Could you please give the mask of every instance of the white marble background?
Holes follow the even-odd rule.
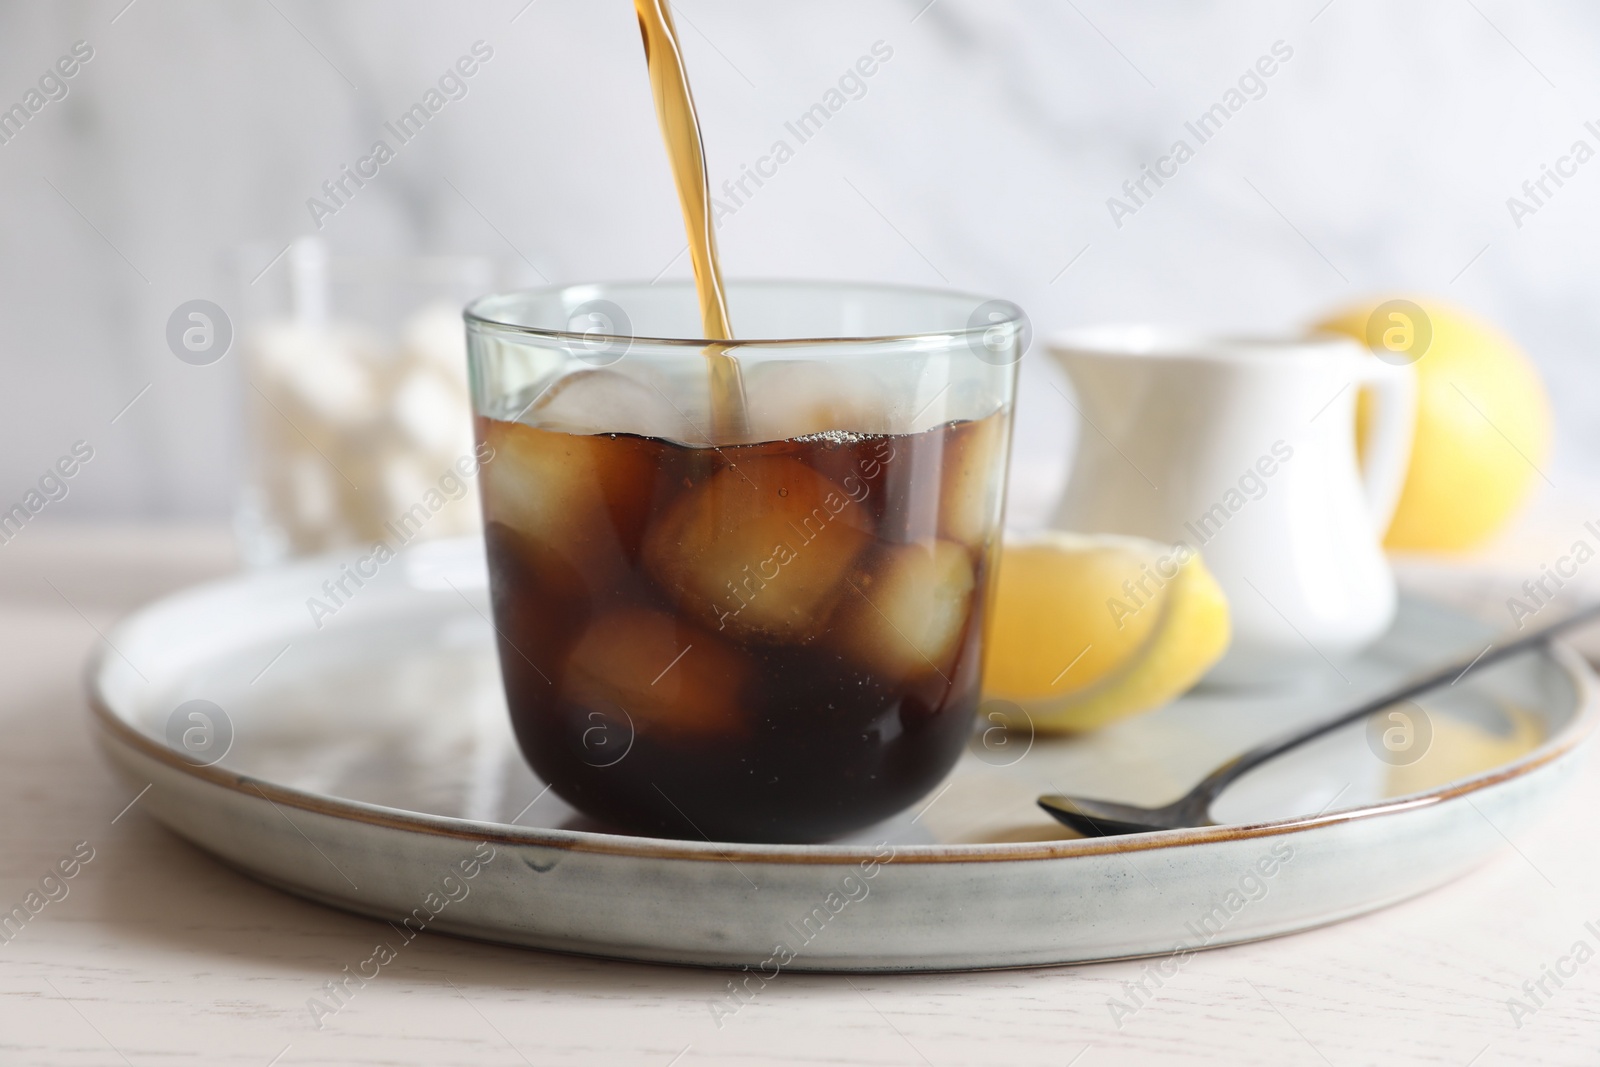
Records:
[[[1133,5],[1104,0],[835,0],[789,3],[682,0],[676,5],[717,181],[737,174],[879,40],[894,54],[855,99],[720,230],[729,274],[880,279],[984,289],[1022,303],[1041,332],[1108,319],[1259,330],[1289,328],[1333,304],[1393,288],[1444,295],[1498,320],[1525,343],[1551,383],[1560,423],[1553,479],[1600,474],[1600,371],[1595,368],[1600,160],[1588,164],[1518,229],[1505,200],[1571,146],[1600,115],[1600,9],[1589,3],[1500,0],[1161,0]],[[338,252],[479,251],[557,281],[654,277],[671,263],[683,236],[654,122],[634,19],[627,0],[486,0],[470,3],[280,0],[203,4],[148,0],[45,4],[8,0],[0,5],[0,102],[10,104],[80,38],[95,57],[0,153],[0,495],[8,505],[78,438],[92,441],[97,456],[53,511],[61,515],[222,516],[232,505],[239,466],[241,380],[236,353],[208,368],[179,363],[163,343],[167,315],[188,298],[233,299],[228,251],[256,239],[274,248],[315,229],[304,202],[480,38],[495,50],[463,100],[451,104],[323,230]],[[1105,203],[1281,39],[1294,55],[1165,188],[1118,229]],[[1036,514],[1050,492],[1072,429],[1050,367],[1028,360],[1015,498],[1017,518]]]

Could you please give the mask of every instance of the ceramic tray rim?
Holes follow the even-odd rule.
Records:
[[[652,859],[689,860],[721,859],[731,855],[748,861],[778,864],[850,864],[873,856],[869,845],[772,844],[678,840],[476,821],[426,813],[316,793],[212,766],[198,766],[139,730],[112,708],[104,683],[114,643],[99,646],[84,665],[89,708],[105,744],[118,744],[209,784],[304,811],[414,833],[476,841]],[[1585,660],[1569,646],[1553,643],[1530,654],[1549,657],[1573,685],[1576,708],[1572,718],[1541,745],[1507,764],[1424,791],[1374,804],[1327,813],[1245,824],[1183,829],[1112,838],[1086,838],[1039,842],[896,845],[896,861],[909,864],[1017,862],[1148,851],[1275,836],[1353,821],[1385,817],[1441,803],[1527,775],[1567,755],[1586,740],[1600,718],[1600,689]],[[135,625],[144,616],[164,608],[173,598],[247,582],[258,576],[245,573],[192,587],[141,607],[113,627],[112,638]]]

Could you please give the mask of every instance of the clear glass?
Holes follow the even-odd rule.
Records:
[[[961,294],[876,285],[771,282],[729,285],[749,427],[735,439],[713,440],[708,363],[692,284],[587,285],[489,296],[466,309],[468,345],[491,587],[503,680],[518,741],[532,768],[573,806],[615,829],[697,839],[812,842],[861,828],[906,808],[938,784],[962,752],[979,698],[984,615],[999,537],[1017,360],[1026,344],[1026,320],[1014,304]]]
[[[241,342],[247,367],[248,477],[235,521],[243,557],[252,564],[264,564],[353,544],[389,543],[391,547],[427,538],[477,533],[480,512],[472,482],[459,476],[458,466],[471,462],[472,431],[459,313],[464,303],[492,285],[490,263],[471,256],[332,257],[319,239],[304,237],[289,248],[283,266],[241,284]],[[249,257],[253,274],[264,256]]]

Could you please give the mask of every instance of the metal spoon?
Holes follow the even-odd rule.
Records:
[[[1186,794],[1167,806],[1151,808],[1062,795],[1043,795],[1037,803],[1057,820],[1087,836],[1107,836],[1216,825],[1210,816],[1210,808],[1222,791],[1241,776],[1268,761],[1339,728],[1355,722],[1395,704],[1426,693],[1454,681],[1474,666],[1486,666],[1545,644],[1557,635],[1600,618],[1600,603],[1596,603],[1543,628],[1509,640],[1469,660],[1453,663],[1328,719],[1255,747],[1217,767]]]

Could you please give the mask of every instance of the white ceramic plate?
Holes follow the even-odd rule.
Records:
[[[1433,738],[1420,762],[1395,767],[1363,727],[1341,731],[1240,781],[1216,807],[1224,826],[1111,839],[1076,839],[1033,804],[1040,792],[1066,792],[1136,803],[1169,801],[1220,760],[1280,730],[1366,696],[1394,679],[1486,645],[1483,626],[1444,608],[1408,601],[1393,631],[1363,659],[1326,669],[1292,693],[1203,693],[1081,739],[975,743],[947,782],[910,812],[850,839],[819,847],[728,844],[618,836],[586,823],[529,774],[514,746],[498,682],[479,549],[457,541],[403,554],[316,628],[305,602],[339,574],[339,559],[325,558],[205,585],[151,605],[120,624],[89,670],[94,717],[110,760],[135,789],[152,785],[141,806],[187,839],[258,878],[322,902],[418,928],[568,952],[653,961],[751,967],[750,987],[781,970],[929,970],[1018,966],[1151,955],[1278,935],[1379,908],[1449,881],[1485,859],[1557,796],[1594,724],[1593,678],[1579,657],[1562,648],[1470,674],[1425,707]],[[192,747],[231,745],[219,763],[201,766],[183,754],[185,729]],[[174,711],[194,699],[220,707],[208,723]]]

